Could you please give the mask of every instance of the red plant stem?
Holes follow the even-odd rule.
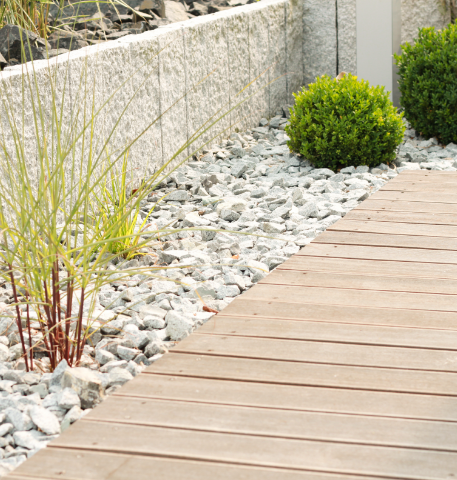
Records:
[[[64,335],[61,320],[61,303],[59,281],[60,281],[59,276],[58,264],[58,260],[54,261],[55,274],[55,278],[56,282],[54,285],[54,293],[58,319],[57,330],[59,340],[58,345],[59,347],[60,359],[64,358]]]
[[[66,336],[65,341],[65,358],[68,364],[69,360],[69,356],[70,352],[69,345],[69,340],[71,321],[70,322],[72,308],[73,286],[73,280],[71,280],[68,285],[67,290],[67,303],[65,323],[65,332]],[[71,275],[68,271],[68,277]]]
[[[76,362],[79,362],[81,355],[81,342],[82,322],[83,314],[84,296],[85,292],[84,287],[81,289],[81,293],[80,302],[77,322],[77,326],[76,353]],[[73,361],[73,354],[71,360]],[[74,350],[73,348],[73,352],[74,354]]]
[[[29,306],[29,301],[28,303],[29,296],[27,292],[26,297],[27,305],[26,303],[27,320],[27,324],[29,337],[30,347],[30,367],[32,371],[33,369],[33,345],[31,331],[30,321]]]
[[[28,372],[30,371],[28,363],[27,355],[23,333],[21,319],[20,309],[19,309],[17,293],[14,277],[13,275],[12,264],[8,264],[10,271],[10,277],[13,291],[14,299],[16,306],[17,320],[17,324],[21,341],[22,346],[25,358],[26,370]]]
[[[38,314],[39,316],[40,328],[45,346],[46,349],[49,353],[50,349],[49,344],[47,338],[46,339],[46,334],[44,329],[42,316],[40,310]]]
[[[46,281],[43,281],[44,288],[45,294],[45,304],[44,308],[46,315],[46,321],[48,330],[49,342],[50,349],[49,350],[49,356],[52,370],[56,367],[55,356],[55,346],[52,321],[52,317],[51,312],[49,306],[49,299]]]

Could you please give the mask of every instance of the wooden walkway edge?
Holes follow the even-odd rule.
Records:
[[[118,480],[165,478],[169,480],[352,480],[398,479],[431,480],[457,478],[457,173],[405,171],[313,241],[163,357],[7,477],[7,479]]]

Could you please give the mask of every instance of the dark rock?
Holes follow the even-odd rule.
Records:
[[[75,23],[74,27],[76,31],[83,30],[87,29],[92,31],[101,30],[108,30],[113,26],[113,22],[107,18],[102,18],[104,19],[87,21],[85,20],[79,21]]]
[[[25,49],[25,54],[27,61],[32,57],[34,59],[41,59],[45,58],[44,51],[47,45],[47,41],[32,32],[21,28],[15,25],[6,24],[0,31],[0,53],[7,61],[14,58],[20,60],[22,57],[22,50],[21,46],[23,41]]]
[[[75,37],[63,37],[56,40],[50,42],[52,49],[58,49],[63,48],[71,51],[80,49],[89,45],[88,41]]]
[[[132,22],[133,16],[134,15],[128,14],[119,14],[115,13],[111,18],[112,22],[116,24],[121,24],[125,23]]]

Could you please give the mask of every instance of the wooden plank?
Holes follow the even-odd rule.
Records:
[[[195,376],[203,378],[224,379],[243,381],[263,382],[282,385],[315,386],[404,393],[415,393],[435,395],[452,395],[457,396],[457,374],[446,372],[432,372],[415,370],[320,364],[294,362],[204,355],[185,354],[176,352],[163,357],[160,362],[147,368],[147,372],[175,375]]]
[[[414,224],[408,223],[401,223],[385,221],[377,221],[370,219],[365,221],[351,220],[345,217],[343,221],[339,221],[329,227],[327,231],[338,231],[381,234],[385,235],[391,235],[424,236],[433,238],[440,237],[448,237],[453,239],[457,239],[457,226],[447,225]],[[457,215],[455,219],[457,223]]]
[[[377,308],[341,305],[330,305],[325,302],[312,304],[289,303],[270,299],[266,301],[262,299],[250,299],[243,295],[226,307],[223,311],[223,315],[244,316],[248,314],[254,318],[258,317],[333,322],[331,323],[389,326],[426,328],[452,330],[457,330],[457,313],[420,310],[407,310],[387,308]]]
[[[320,304],[339,305],[416,310],[439,311],[457,312],[457,297],[453,295],[443,295],[363,290],[311,287],[301,287],[277,285],[258,284],[256,289],[251,289],[244,293],[245,299],[286,302],[300,304]]]
[[[445,195],[455,195],[456,187],[456,180],[450,180],[452,181],[444,182],[437,181],[433,182],[417,182],[413,181],[395,182],[389,182],[383,187],[382,191],[401,192],[421,192],[424,194],[433,193],[433,194],[437,193]]]
[[[445,183],[455,184],[457,181],[457,175],[455,175],[455,172],[447,172],[454,174],[444,175],[436,175],[427,173],[419,174],[419,175],[405,171],[388,181],[388,183],[406,183],[411,182],[420,183],[424,183],[447,184]],[[386,184],[383,188],[384,188],[388,185]]]
[[[457,241],[453,238],[445,238],[441,237],[388,234],[370,233],[364,233],[345,231],[335,230],[328,230],[320,234],[312,243],[323,243],[347,245],[376,246],[383,247],[404,248],[421,249],[425,252],[429,253],[438,250],[448,251],[453,253],[457,252]],[[344,229],[345,226],[345,220],[339,222]]]
[[[263,383],[252,381],[236,381],[225,378],[233,375],[232,371],[221,370],[222,379],[214,379],[148,373],[137,377],[113,395],[128,397],[170,399],[182,401],[201,402],[205,404],[220,404],[303,411],[310,411],[359,415],[372,415],[376,416],[457,422],[457,405],[455,397],[442,395],[438,396],[389,392],[383,392],[313,386],[297,386]],[[222,364],[221,368],[230,368],[230,365]]]
[[[210,335],[201,333],[187,338],[175,346],[171,352],[224,356],[281,361],[330,364],[335,365],[354,365],[358,366],[396,368],[457,373],[457,350],[441,350],[423,349],[410,347],[406,348],[390,346],[384,346],[331,342],[265,338],[222,335]]]
[[[457,349],[457,331],[424,329],[413,327],[409,328],[361,325],[344,323],[338,324],[320,321],[292,320],[287,320],[275,318],[255,317],[246,316],[242,317],[230,316],[223,311],[218,315],[213,317],[196,331],[195,335],[203,334],[216,335],[234,335],[239,336],[297,340],[329,341],[373,345],[455,350]]]
[[[293,286],[339,288],[343,288],[363,290],[378,290],[400,292],[446,294],[457,295],[457,280],[443,279],[435,279],[432,281],[428,278],[400,277],[393,277],[377,275],[372,274],[368,275],[340,274],[335,272],[331,275],[323,272],[287,270],[285,269],[276,269],[262,280],[262,284],[289,285]]]
[[[213,461],[222,461],[228,463],[313,471],[324,471],[328,473],[358,473],[364,475],[384,475],[397,479],[401,478],[420,479],[442,479],[450,472],[457,471],[457,457],[454,453],[438,452],[429,450],[351,445],[341,443],[294,440],[245,435],[211,433],[177,429],[96,422],[83,419],[74,424],[68,434],[60,436],[55,442],[56,446],[104,451],[140,454],[144,455],[173,456],[179,458]]]
[[[426,196],[421,191],[416,192],[406,191],[399,192],[380,189],[379,191],[372,195],[372,200],[383,200],[404,201],[428,203],[434,203],[457,204],[457,194],[427,192]]]
[[[327,272],[381,276],[396,277],[402,278],[409,277],[435,279],[457,279],[457,265],[452,265],[440,264],[438,269],[434,263],[405,262],[399,261],[383,261],[367,259],[341,258],[329,258],[322,256],[311,256],[306,254],[314,248],[314,244],[310,244],[278,267],[277,270],[291,270],[304,271]],[[319,249],[328,250],[326,245],[317,245]]]
[[[330,244],[319,243],[315,240],[297,253],[296,256],[319,256],[337,258],[344,258],[374,260],[423,263],[442,264],[457,264],[457,253],[452,251],[444,250],[432,250],[408,248],[402,248],[352,245]],[[434,265],[435,272],[440,267]]]
[[[278,480],[278,470],[274,469],[242,466],[236,466],[228,464],[201,462],[171,458],[165,458],[137,455],[127,455],[119,453],[93,452],[86,450],[57,448],[51,444],[50,448],[45,449],[22,464],[10,474],[4,477],[5,480],[45,479],[60,480],[150,480],[154,478],[196,480],[233,480],[237,479],[250,480],[257,480],[261,478],[267,480]],[[325,474],[301,472],[295,472],[282,469],[280,473],[281,479],[290,480],[339,480],[339,476]],[[361,480],[374,480],[374,477],[365,477]],[[357,478],[352,476],[342,477],[348,480]]]
[[[427,213],[438,215],[439,214],[450,214],[455,215],[456,208],[454,204],[440,203],[429,203],[422,201],[413,201],[391,200],[374,198],[372,196],[357,206],[354,210],[383,210],[389,212],[404,212]]]
[[[91,411],[85,419],[97,421],[156,427],[167,427],[209,432],[232,433],[293,439],[331,441],[349,443],[430,449],[445,451],[457,451],[457,431],[456,424],[452,422],[437,422],[366,416],[345,415],[332,413],[304,412],[286,410],[207,404],[155,399],[146,400],[129,397],[114,396],[108,398],[98,412]]]
[[[457,226],[457,214],[437,214],[413,212],[388,212],[381,210],[374,210],[370,212],[356,208],[347,213],[344,218],[346,222],[347,220],[362,221],[367,221],[404,223],[418,225],[436,225]]]

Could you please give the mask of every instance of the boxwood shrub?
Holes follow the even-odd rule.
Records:
[[[414,45],[407,43],[402,46],[402,55],[395,55],[400,74],[399,87],[402,95],[401,104],[404,108],[405,114],[414,129],[427,138],[436,136],[445,144],[452,142],[457,142],[457,21],[456,24],[451,24],[445,29],[436,31],[433,27],[421,29]]]
[[[372,86],[366,81],[359,81],[355,75],[347,74],[339,80],[326,76],[319,77],[315,82],[295,95],[295,105],[291,110],[290,124],[285,128],[289,138],[288,145],[294,151],[301,154],[319,168],[327,168],[336,169],[351,165],[377,166],[381,163],[392,161],[396,155],[396,147],[401,143],[405,129],[402,116],[393,105],[383,87]]]

